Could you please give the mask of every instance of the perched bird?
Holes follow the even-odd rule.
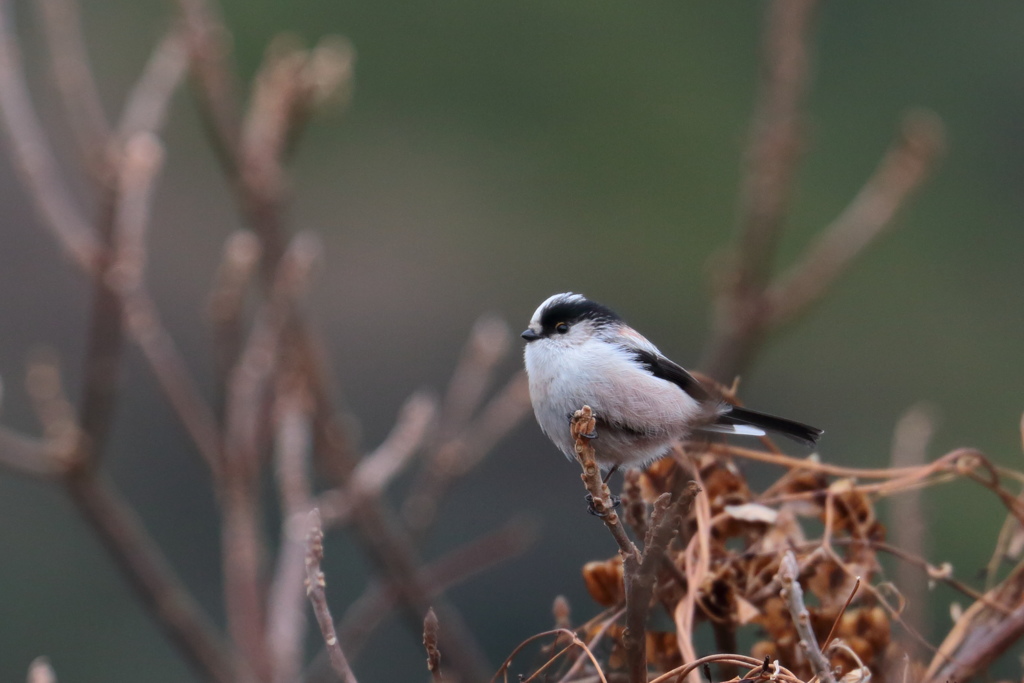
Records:
[[[628,325],[610,309],[575,293],[554,294],[540,305],[522,336],[526,341],[525,360],[532,406],[542,430],[569,459],[576,458],[568,421],[575,411],[588,404],[597,417],[597,437],[593,444],[597,463],[611,474],[617,467],[640,468],[665,455],[676,441],[696,431],[758,436],[773,432],[813,447],[823,431],[814,427],[729,404],[714,395],[682,367],[665,357],[652,343]]]

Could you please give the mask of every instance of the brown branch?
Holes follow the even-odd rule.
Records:
[[[933,658],[924,677],[928,683],[941,683],[945,681],[970,679],[984,670],[1024,634],[1024,564],[1019,564],[1003,582],[985,594],[984,599],[977,601],[964,612],[946,637]],[[989,605],[997,605],[1002,609],[995,609]]]
[[[532,541],[532,531],[520,520],[515,520],[481,537],[471,541],[423,567],[419,574],[424,585],[428,587],[432,598],[486,570],[523,553]],[[346,652],[355,657],[371,634],[384,620],[395,607],[401,593],[395,588],[377,581],[370,584],[359,598],[352,603],[339,622],[338,631]],[[314,662],[312,669],[318,668]]]
[[[483,316],[475,322],[450,381],[443,401],[438,434],[438,441],[451,439],[464,428],[483,401],[485,393],[492,382],[496,364],[507,354],[511,341],[510,329],[505,321],[493,316]]]
[[[554,635],[560,638],[567,636],[572,645],[581,648],[594,666],[599,680],[603,683],[609,683],[600,665],[589,646],[580,640],[573,631],[559,628],[536,634],[528,638],[518,645],[506,659],[496,673],[489,679],[491,683],[495,682],[499,676],[506,673],[516,655],[528,645],[538,639]]]
[[[275,269],[283,230],[281,202],[250,194],[250,185],[243,181],[245,171],[241,167],[241,128],[232,97],[235,90],[221,85],[230,85],[230,70],[227,65],[227,52],[219,35],[223,33],[203,0],[180,0],[188,30],[193,69],[197,75],[208,121],[226,173],[237,191],[242,214],[263,243],[263,271],[265,281]],[[400,529],[390,509],[379,499],[366,500],[355,510],[353,517],[360,542],[379,571],[401,589],[404,612],[410,628],[420,631],[424,614],[430,606],[428,592],[417,577],[418,558],[411,540]],[[317,452],[336,486],[344,487],[356,466],[356,451],[337,415],[329,386],[322,344],[305,324],[297,320],[289,338],[289,346],[301,360],[315,403],[315,421]],[[466,680],[481,680],[487,669],[483,655],[458,612],[444,601],[439,599],[432,604],[445,626],[445,651],[452,666]],[[289,137],[294,141],[294,130]]]
[[[5,427],[0,427],[0,465],[16,473],[36,477],[46,478],[54,476],[60,473],[60,467],[51,459],[44,443],[36,439],[25,436]]]
[[[212,145],[224,167],[232,174],[237,172],[239,160],[240,130],[239,86],[235,77],[230,54],[230,36],[209,0],[178,0],[184,24],[189,54],[190,69],[199,94],[200,110],[208,129]]]
[[[779,581],[782,586],[781,594],[787,605],[800,639],[799,644],[801,650],[808,660],[818,680],[824,683],[836,683],[830,664],[822,653],[810,624],[810,617],[803,600],[803,592],[798,580],[799,568],[794,554],[790,549],[784,555],[779,568]]]
[[[713,330],[701,366],[713,377],[727,382],[747,366],[765,336],[797,318],[819,299],[852,263],[891,223],[896,212],[921,183],[944,146],[941,124],[934,115],[920,112],[906,116],[899,138],[889,149],[878,168],[842,214],[825,229],[786,274],[772,278],[773,263],[801,150],[802,109],[810,65],[810,36],[817,0],[775,0],[769,7],[764,33],[763,68],[752,124],[747,166],[740,194],[740,224],[736,240],[717,283]]]
[[[221,439],[214,415],[184,359],[166,328],[162,324],[156,307],[147,291],[140,289],[126,296],[124,303],[125,324],[134,342],[138,347],[162,390],[215,479],[219,478],[221,473]]]
[[[140,290],[145,262],[145,236],[153,187],[163,160],[163,150],[156,138],[148,133],[139,133],[127,140],[113,171],[112,185],[103,189],[103,216],[97,230],[106,247],[93,277],[93,300],[83,374],[84,378],[78,423],[89,441],[81,443],[88,452],[76,460],[84,466],[95,466],[104,449],[107,436],[113,422],[120,360],[123,343],[123,292],[134,292]]]
[[[119,496],[112,485],[96,475],[70,477],[67,481],[67,489],[76,506],[93,528],[146,608],[152,613],[157,623],[179,650],[206,679],[220,683],[234,683],[238,680],[229,653],[230,649],[222,640],[220,635],[170,567],[159,547],[147,534],[135,513]]]
[[[723,281],[718,282],[713,333],[701,367],[717,379],[728,382],[747,359],[762,330],[761,293],[769,280],[774,254],[783,228],[796,169],[802,152],[803,105],[810,69],[810,34],[818,3],[814,0],[776,0],[768,5],[762,39],[761,70],[752,122],[744,176],[741,182],[737,239]]]
[[[672,501],[671,493],[664,493],[654,503],[644,543],[643,555],[639,565],[634,567],[624,561],[623,571],[626,601],[625,627],[622,636],[631,683],[647,683],[646,624],[654,591],[657,569],[663,564],[669,543],[678,532],[679,526],[701,489],[696,483],[691,481]]]
[[[611,502],[611,496],[607,486],[602,480],[600,469],[595,460],[594,450],[587,435],[596,434],[596,419],[591,408],[584,406],[573,414],[570,426],[578,461],[582,469],[581,478],[587,491],[590,495],[594,512],[604,523],[611,533],[617,544],[624,561],[639,566],[641,558],[640,552],[627,535]]]
[[[608,488],[601,479],[600,468],[596,465],[594,450],[590,442],[596,429],[596,420],[590,407],[584,406],[573,414],[570,427],[575,443],[575,450],[583,471],[581,476],[589,493],[595,513],[601,518],[616,540],[623,563],[623,576],[626,605],[625,627],[622,637],[630,683],[647,683],[646,624],[653,593],[657,570],[665,560],[665,551],[678,530],[680,522],[701,489],[695,482],[689,482],[686,487],[673,501],[670,493],[664,493],[655,502],[645,538],[643,554],[629,539],[611,503]]]
[[[450,487],[457,478],[466,475],[483,460],[484,456],[522,420],[530,410],[528,387],[525,372],[519,370],[506,384],[481,410],[475,419],[461,424],[458,431],[429,451],[417,482],[411,488],[411,492],[401,508],[407,525],[421,542],[436,521],[438,509]]]
[[[153,51],[127,98],[121,114],[117,129],[118,138],[124,140],[139,132],[155,132],[163,128],[172,97],[185,75],[188,64],[188,54],[184,33],[180,27],[173,27],[164,37]]]
[[[320,568],[323,557],[323,532],[318,509],[313,508],[308,517],[308,547],[306,563],[306,577],[307,594],[311,603],[325,642],[333,669],[344,683],[356,683],[356,679],[337,638],[329,608],[326,600],[324,575]]]
[[[306,624],[302,584],[305,571],[307,513],[312,507],[312,498],[309,465],[312,438],[310,426],[310,401],[302,385],[292,373],[280,378],[274,411],[276,427],[275,472],[282,517],[280,547],[273,579],[268,593],[267,636],[266,646],[270,654],[272,679],[276,683],[289,683],[300,679]]]
[[[172,338],[162,324],[157,310],[146,289],[144,281],[145,257],[144,235],[150,207],[153,182],[163,154],[154,133],[163,126],[172,96],[183,77],[186,60],[181,32],[173,29],[155,48],[127,99],[118,127],[118,136],[122,145],[117,217],[118,252],[110,285],[120,297],[127,331],[142,352],[164,393],[216,479],[220,471],[220,436],[210,410]]]
[[[10,0],[1,0],[0,5],[0,112],[17,169],[26,185],[45,226],[52,231],[60,246],[70,258],[88,273],[93,272],[101,251],[100,243],[61,180],[55,158],[32,105],[20,60],[20,52],[10,20]]]
[[[437,617],[433,609],[429,609],[424,620],[423,639],[423,644],[427,654],[427,667],[431,674],[431,680],[435,683],[443,683],[444,678],[441,672],[440,664],[441,660],[441,653],[438,647],[438,637],[439,625]]]
[[[435,398],[423,393],[415,393],[407,399],[390,433],[374,452],[362,458],[351,474],[345,487],[332,489],[321,494],[317,503],[327,527],[349,523],[353,510],[367,500],[378,498],[387,486],[409,463],[425,439],[437,411]]]
[[[822,297],[830,286],[848,269],[854,260],[890,226],[896,213],[926,177],[944,147],[942,125],[934,114],[918,110],[905,117],[898,137],[884,156],[878,168],[846,209],[823,231],[795,265],[767,288],[764,294],[768,310],[765,328],[776,328],[790,322]]]
[[[767,6],[761,56],[761,70],[740,197],[739,240],[737,247],[736,281],[734,285],[739,298],[764,286],[770,276],[771,261],[781,234],[796,171],[802,151],[803,109],[810,69],[811,31],[818,5],[817,0],[776,0]]]
[[[60,469],[60,476],[72,500],[110,554],[129,584],[162,630],[204,678],[219,683],[231,683],[244,672],[244,661],[233,661],[230,649],[173,571],[158,546],[148,535],[133,509],[121,499],[115,488],[93,469],[76,466],[74,458],[83,456],[81,431],[75,423],[75,413],[63,389],[59,369],[53,356],[45,355],[32,360],[26,380],[27,390],[44,429],[48,460]]]
[[[216,272],[207,305],[208,314],[213,330],[218,392],[227,386],[230,373],[236,362],[244,340],[243,315],[247,291],[260,259],[260,243],[258,238],[249,230],[238,230],[231,233],[224,244],[222,260]],[[219,407],[218,412],[222,413],[225,400],[222,394],[217,401]]]
[[[436,400],[430,395],[423,393],[416,393],[409,397],[404,405],[391,431],[384,441],[371,453],[363,458],[353,473],[349,486],[350,492],[356,496],[379,496],[390,481],[403,470],[422,444],[437,413]]]
[[[262,572],[265,555],[265,541],[261,532],[260,496],[261,446],[268,384],[275,370],[281,339],[318,251],[318,245],[311,237],[300,235],[295,239],[282,260],[269,300],[257,320],[249,339],[231,376],[226,418],[223,474],[221,483],[222,519],[222,544],[225,600],[229,629],[233,639],[262,679],[269,678],[271,667],[266,650],[266,622]]]
[[[651,680],[650,683],[674,683],[685,680],[690,673],[697,671],[704,665],[712,663],[728,663],[738,666],[752,668],[742,680],[762,680],[783,681],[787,683],[805,683],[785,667],[779,666],[770,673],[764,670],[764,664],[755,658],[742,655],[728,654],[723,653],[705,656],[666,672]]]
[[[75,0],[36,0],[47,42],[51,65],[64,113],[79,152],[89,173],[102,185],[111,180],[107,146],[112,137],[112,132],[103,109],[83,38],[78,5]]]

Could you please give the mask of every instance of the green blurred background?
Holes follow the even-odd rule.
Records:
[[[696,362],[709,330],[708,262],[732,237],[741,154],[752,104],[763,3],[456,2],[400,3],[323,0],[294,3],[232,0],[223,5],[243,75],[251,77],[270,38],[286,30],[311,43],[324,34],[346,35],[358,51],[354,102],[344,114],[315,121],[294,160],[292,226],[322,235],[327,259],[314,283],[310,307],[328,339],[338,381],[360,421],[365,446],[380,442],[406,394],[422,386],[442,389],[473,320],[494,311],[519,330],[540,301],[555,291],[575,290],[612,306],[684,365]],[[1020,418],[1024,403],[1024,229],[1024,4],[907,2],[826,4],[817,33],[809,144],[779,265],[789,264],[814,234],[840,211],[873,169],[908,107],[931,107],[946,123],[950,150],[940,168],[880,242],[806,319],[772,339],[742,384],[748,404],[823,426],[822,457],[842,464],[886,464],[894,423],[909,406],[926,400],[940,417],[931,457],[960,445],[978,446],[1001,464],[1021,466]],[[0,680],[21,680],[31,658],[46,653],[66,681],[188,681],[192,676],[133,600],[104,553],[55,486],[2,476],[0,486]],[[527,555],[455,589],[451,596],[496,663],[526,636],[549,627],[552,598],[566,593],[579,621],[596,612],[579,579],[580,564],[613,553],[607,535],[586,515],[576,472],[542,437],[531,419],[451,494],[430,557],[525,511],[540,520],[540,539]],[[135,351],[126,356],[121,405],[107,466],[199,599],[220,619],[218,536],[214,504],[199,461]],[[208,378],[213,364],[202,308],[224,238],[240,224],[187,90],[175,102],[166,135],[167,165],[155,204],[149,281],[169,325],[197,374]],[[63,261],[37,221],[5,153],[1,158],[0,374],[5,380],[3,422],[38,434],[22,385],[25,358],[41,344],[61,352],[72,392],[78,384],[89,287]],[[92,59],[112,115],[174,12],[166,2],[109,0],[82,8]],[[988,559],[1003,513],[997,501],[978,487],[959,483],[926,496],[934,561],[952,560],[960,578],[972,579]],[[420,639],[391,619],[356,661],[356,673],[368,681],[423,679]],[[31,6],[19,2],[19,26],[35,96],[61,147],[67,147]],[[338,614],[359,594],[367,568],[342,533],[326,540],[330,600]],[[949,630],[946,608],[936,599],[933,636]]]

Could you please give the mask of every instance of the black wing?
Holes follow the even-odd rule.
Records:
[[[701,402],[713,399],[710,394],[696,378],[679,365],[661,355],[641,349],[630,348],[629,350],[646,370],[654,376],[677,385],[690,396]]]
[[[815,445],[823,430],[785,418],[778,417],[741,407],[722,404],[727,410],[715,422],[721,425],[749,425],[780,434],[811,447]],[[629,349],[639,362],[655,377],[674,383],[695,399],[702,402],[716,400],[701,383],[683,368],[665,357],[649,351],[637,349]]]

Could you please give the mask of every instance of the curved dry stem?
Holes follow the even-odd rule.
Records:
[[[752,657],[735,654],[714,654],[705,656],[666,672],[653,679],[648,683],[673,683],[683,680],[693,672],[697,671],[706,664],[719,663],[725,663],[743,667],[752,667],[744,678],[746,679],[763,667],[763,662]],[[788,669],[780,666],[775,680],[791,683],[805,683]]]
[[[536,634],[528,638],[519,644],[506,659],[498,670],[490,680],[490,683],[494,683],[497,679],[499,675],[507,674],[507,670],[514,658],[527,646],[531,643],[544,637],[566,635],[572,639],[572,646],[577,646],[581,648],[588,657],[594,666],[597,674],[603,683],[607,683],[602,668],[588,645],[580,640],[574,632],[568,629],[559,628]]]

